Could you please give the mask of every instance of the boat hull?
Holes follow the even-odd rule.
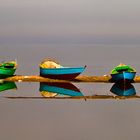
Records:
[[[0,69],[0,78],[4,78],[9,77],[13,75],[14,75],[14,74],[16,70],[17,69]]]
[[[83,95],[77,87],[70,83],[40,83],[40,90],[39,88],[40,92],[44,91],[54,93],[56,93],[60,95],[75,96],[83,96]]]
[[[78,75],[84,71],[85,67],[81,67],[73,68],[64,67],[62,68],[40,68],[40,76],[41,76],[54,79],[73,79],[78,76]]]
[[[132,96],[136,94],[136,91],[133,85],[129,83],[129,84],[122,83],[118,84],[115,83],[112,87],[110,91],[115,94],[119,96]]]
[[[5,83],[1,83],[0,86],[0,92],[11,89],[17,89],[17,87],[15,83],[13,82],[3,82]]]
[[[133,81],[135,77],[136,72],[120,72],[122,73],[112,74],[111,73],[112,79],[110,79],[114,82],[123,82],[121,81],[128,82],[133,82]]]

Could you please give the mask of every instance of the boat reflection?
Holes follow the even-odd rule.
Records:
[[[83,96],[83,95],[79,89],[74,85],[71,83],[47,83],[41,82],[40,84],[40,88],[39,90],[42,96],[45,97],[55,97],[59,95],[75,96]]]
[[[15,83],[16,82],[2,82],[4,83],[0,83],[0,92],[7,90],[13,89],[17,89],[17,87]]]
[[[140,99],[140,96],[138,95],[136,95],[136,91],[133,85],[129,83],[119,83],[114,84],[110,90],[111,92],[115,94],[115,97],[114,95],[106,94],[102,94],[98,95],[98,94],[86,96],[84,96],[81,92],[76,86],[71,83],[48,83],[42,82],[41,81],[39,90],[41,94],[41,96],[36,96],[38,97],[32,96],[9,96],[4,98],[13,99],[49,99],[47,100],[56,99],[84,99],[86,102],[88,99],[93,100],[97,100],[104,99],[102,100],[109,99]],[[0,84],[0,91],[16,88],[16,86],[14,83],[8,82],[4,82],[6,83]],[[5,86],[8,85],[10,86]]]
[[[136,91],[134,87],[131,83],[126,83],[122,82],[120,83],[115,83],[110,90],[111,92],[119,96],[131,96],[136,95]]]

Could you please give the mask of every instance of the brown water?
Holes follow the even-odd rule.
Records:
[[[10,99],[4,97],[41,97],[39,90],[39,83],[16,83],[17,87],[17,90],[8,90],[0,93],[0,113],[1,111],[0,120],[0,139],[3,140],[19,140],[31,139],[35,140],[39,139],[62,140],[69,140],[73,139],[84,140],[97,140],[101,139],[114,140],[123,139],[132,140],[136,140],[140,138],[139,132],[140,126],[139,117],[140,119],[140,112],[139,108],[140,104],[140,99],[127,99],[123,100],[117,99],[93,99],[89,100],[79,99],[38,99],[34,98],[26,99]],[[82,46],[72,45],[59,46],[55,45],[31,46],[18,46],[12,47],[9,45],[0,46],[0,61],[6,60],[17,59],[19,65],[16,74],[23,75],[37,75],[39,72],[38,66],[42,59],[47,58],[54,58],[59,61],[62,65],[69,66],[76,66],[87,65],[87,70],[82,74],[89,75],[101,75],[108,74],[110,70],[121,62],[132,65],[133,67],[137,69],[137,76],[140,72],[139,67],[139,54],[140,50],[139,46],[131,46],[118,45],[113,46],[93,45]],[[105,95],[116,96],[109,91],[113,84],[97,83],[73,83],[85,96],[98,95]],[[140,95],[140,84],[133,84],[138,95]]]

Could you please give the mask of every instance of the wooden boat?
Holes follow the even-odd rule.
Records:
[[[17,63],[14,61],[9,61],[11,62],[6,62],[0,63],[0,78],[4,78],[9,77],[13,75],[14,75],[15,72],[17,67]]]
[[[119,83],[115,83],[112,87],[110,91],[115,94],[119,96],[132,96],[136,94],[136,91],[134,87],[131,83],[125,84],[127,83],[122,82],[122,83],[117,84]]]
[[[86,67],[72,67],[74,68],[70,67],[63,67],[61,68],[40,68],[40,76],[41,76],[54,79],[67,79],[65,80],[69,79],[73,79],[83,72],[85,68]]]
[[[17,87],[15,83],[13,82],[2,82],[4,83],[0,83],[0,92],[7,90],[13,89],[17,89]]]
[[[136,70],[135,69],[128,65],[122,64],[121,64],[116,67],[111,71],[111,75],[112,79],[110,79],[114,82],[118,82],[122,81],[127,82],[133,82],[134,76],[135,78]]]
[[[81,67],[64,67],[54,62],[55,61],[45,60],[47,61],[42,61],[44,62],[40,64],[40,76],[41,76],[54,79],[64,79],[68,80],[73,79],[83,72],[86,67],[87,66]]]
[[[83,96],[83,95],[78,88],[71,83],[45,83],[41,82],[40,85],[40,89],[39,89],[41,93],[42,96],[45,97],[54,97],[60,95],[75,96]]]

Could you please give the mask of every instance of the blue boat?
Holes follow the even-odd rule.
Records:
[[[60,95],[75,96],[83,96],[83,95],[78,88],[71,83],[47,83],[41,82],[40,85],[40,89],[39,89],[41,93],[42,96],[45,97],[54,97]]]
[[[42,61],[40,65],[40,76],[46,77],[47,78],[58,79],[62,79],[69,80],[73,79],[79,75],[79,74],[83,72],[86,67],[87,66],[81,67],[64,67],[59,64],[59,63],[54,60],[50,59],[46,59]]]
[[[75,67],[71,68],[73,67],[68,67],[54,68],[41,68],[40,66],[40,76],[47,77],[45,78],[60,79],[64,79],[68,80],[73,79],[83,72],[86,67],[86,66],[84,67]]]
[[[124,83],[118,83],[120,84],[116,83],[112,86],[112,87],[110,91],[115,94],[119,96],[132,96],[136,94],[136,91],[133,85],[129,83],[127,83],[127,84],[123,82]]]
[[[120,81],[127,82],[133,82],[134,79],[136,74],[136,70],[133,68],[129,66],[124,64],[121,64],[116,67],[111,71],[111,75],[112,79],[110,79],[114,82],[122,82]]]

